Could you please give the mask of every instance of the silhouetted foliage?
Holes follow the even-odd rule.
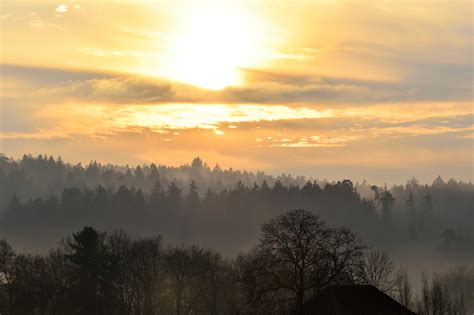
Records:
[[[93,189],[100,185],[108,189],[116,190],[120,186],[134,187],[149,192],[158,180],[166,188],[172,181],[181,191],[186,191],[193,180],[201,196],[207,188],[219,191],[232,188],[239,181],[248,186],[255,182],[261,184],[264,180],[273,185],[278,179],[285,185],[301,185],[306,181],[303,176],[294,177],[285,174],[275,177],[259,172],[255,173],[244,171],[235,171],[231,169],[223,170],[218,164],[212,169],[199,158],[195,158],[190,165],[185,165],[178,167],[170,167],[162,165],[139,165],[133,168],[128,166],[104,165],[92,160],[86,167],[80,164],[73,165],[63,162],[61,157],[54,158],[45,154],[34,157],[26,154],[19,160],[9,159],[0,153],[0,213],[7,207],[11,197],[16,193],[21,200],[60,194],[65,188],[72,187]]]
[[[156,181],[148,193],[134,187],[120,186],[116,189],[99,185],[95,189],[73,187],[64,189],[59,197],[37,198],[22,202],[14,196],[8,210],[0,220],[0,225],[5,234],[14,239],[21,239],[25,232],[31,233],[36,230],[49,231],[37,239],[22,239],[28,247],[46,247],[62,234],[85,225],[93,225],[103,229],[111,229],[122,228],[145,235],[153,234],[157,231],[173,241],[184,241],[197,240],[202,244],[234,253],[253,241],[257,237],[259,224],[291,207],[298,207],[312,209],[331,223],[344,222],[351,226],[370,224],[376,228],[380,219],[374,211],[373,203],[360,198],[352,183],[347,180],[333,184],[326,184],[323,189],[313,182],[309,182],[301,188],[297,186],[286,187],[279,180],[272,188],[264,181],[261,187],[255,182],[251,189],[239,181],[233,188],[216,192],[209,187],[201,197],[197,184],[193,180],[185,192],[171,180],[166,190],[160,182]],[[367,230],[359,232],[369,239],[377,231]]]
[[[396,268],[387,254],[377,250],[362,250],[351,256],[351,266],[331,277],[328,248],[333,244],[356,244],[353,232],[375,247],[393,251],[397,255],[406,250],[432,252],[438,256],[427,256],[426,260],[441,258],[452,261],[471,264],[474,257],[474,191],[473,184],[438,178],[430,185],[423,185],[413,178],[406,185],[380,188],[366,183],[354,184],[349,180],[334,182],[308,180],[303,177],[277,176],[223,169],[217,165],[212,170],[198,157],[189,166],[173,167],[152,164],[134,167],[105,165],[92,161],[87,166],[66,164],[59,158],[41,155],[36,158],[27,155],[17,162],[0,155],[0,236],[25,251],[44,250],[42,255],[15,254],[6,242],[0,244],[1,268],[0,312],[8,314],[14,308],[17,314],[69,314],[74,307],[74,313],[113,314],[199,313],[208,314],[251,313],[259,310],[298,311],[299,305],[329,283],[359,283],[373,284],[413,309],[428,302],[430,294],[417,296],[412,288],[406,271]],[[302,271],[304,285],[288,285],[291,264],[282,264],[282,252],[270,244],[278,244],[298,217],[303,222],[313,222],[316,229],[312,236],[326,241],[315,243],[319,256],[313,270],[330,270],[323,274],[329,279],[309,277]],[[448,289],[436,287],[433,294],[441,297],[447,289],[452,304],[461,305],[461,294],[467,309],[472,309],[465,290],[461,293],[451,285]],[[57,250],[46,253],[60,237],[80,229]],[[254,249],[235,260],[226,259],[214,250],[233,255],[249,248]],[[83,226],[93,226],[101,231],[123,229],[131,235],[118,231],[107,235]],[[181,246],[166,244],[156,234],[175,244],[196,244]],[[286,213],[287,209],[309,209],[302,212]],[[258,244],[259,228],[264,221],[264,227]],[[77,300],[77,292],[89,292]],[[335,228],[329,226],[345,226],[351,229]],[[449,281],[439,275],[442,283]]]
[[[87,226],[60,243],[60,247],[44,254],[17,254],[5,240],[0,241],[0,310],[2,314],[247,314],[300,314],[304,303],[315,298],[329,286],[341,284],[363,284],[372,283],[381,290],[393,290],[392,295],[404,305],[426,315],[464,315],[473,308],[474,280],[472,267],[457,268],[447,273],[433,275],[431,282],[425,277],[420,293],[415,297],[406,273],[394,271],[393,263],[386,253],[370,251],[349,229],[330,227],[317,216],[303,210],[296,210],[278,216],[263,224],[259,244],[251,250],[240,255],[235,259],[225,258],[217,252],[195,245],[165,245],[161,237],[133,238],[121,230],[106,234]]]
[[[359,274],[359,282],[369,285],[373,285],[385,293],[391,294],[395,287],[395,283],[394,274],[395,266],[393,262],[387,252],[377,251],[373,250],[366,253],[362,259],[361,270]]]
[[[304,302],[316,297],[326,287],[339,284],[373,284],[381,290],[388,291],[404,305],[416,308],[420,314],[464,314],[473,308],[474,280],[472,268],[459,268],[447,273],[434,275],[430,284],[426,277],[420,293],[416,299],[405,271],[395,271],[394,264],[386,253],[369,250],[354,233],[345,228],[335,228],[328,225],[318,216],[304,210],[295,210],[275,217],[263,225],[258,245],[234,259],[225,258],[217,252],[197,245],[165,245],[160,236],[133,239],[121,230],[107,234],[86,226],[62,242],[59,248],[44,254],[17,254],[5,240],[0,240],[0,313],[5,314],[265,314],[301,313]]]
[[[453,297],[447,286],[436,274],[430,283],[426,276],[423,277],[420,300],[417,303],[417,312],[421,315],[462,315],[466,314],[464,295],[454,296]]]
[[[365,248],[356,235],[347,229],[341,228],[330,228],[317,216],[304,210],[295,210],[272,219],[263,225],[259,245],[246,256],[241,256],[239,260],[242,272],[242,281],[249,304],[260,309],[282,314],[292,312],[301,314],[303,303],[318,294],[320,290],[332,284],[347,283],[353,283]]]
[[[85,225],[93,225],[103,229],[123,228],[141,235],[151,235],[158,231],[169,239],[177,241],[197,240],[200,244],[234,253],[249,246],[258,235],[258,227],[262,222],[291,208],[305,208],[318,215],[331,224],[347,225],[371,243],[385,248],[422,246],[456,258],[469,259],[474,251],[473,233],[474,217],[474,185],[438,179],[431,185],[420,185],[414,178],[404,186],[395,186],[391,189],[352,183],[349,179],[333,183],[310,181],[285,175],[274,177],[259,172],[253,173],[221,169],[218,165],[212,170],[198,157],[190,165],[174,168],[151,164],[133,168],[99,164],[93,161],[86,167],[64,163],[61,159],[41,155],[36,158],[25,155],[22,160],[16,161],[3,157],[0,164],[0,207],[5,209],[0,217],[0,228],[3,237],[7,237],[24,248],[48,248],[62,235]],[[37,233],[39,237],[31,238],[29,233]]]

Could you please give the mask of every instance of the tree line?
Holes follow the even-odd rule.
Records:
[[[22,201],[15,195],[11,198],[7,212],[0,219],[1,233],[10,239],[22,241],[16,243],[29,248],[39,247],[50,244],[63,235],[86,225],[92,225],[105,230],[122,228],[133,234],[147,235],[160,234],[173,241],[195,242],[230,253],[234,253],[252,244],[257,237],[260,224],[292,207],[312,209],[331,223],[358,227],[357,231],[368,240],[375,239],[384,227],[373,202],[361,198],[349,180],[328,185],[322,188],[314,182],[308,182],[303,187],[293,186],[287,187],[278,181],[271,188],[265,181],[260,185],[255,184],[248,188],[239,181],[233,189],[217,192],[208,188],[203,197],[199,195],[197,186],[193,181],[185,192],[172,182],[166,188],[157,180],[149,193],[133,187],[122,186],[115,190],[99,186],[94,189],[65,188],[60,195]],[[38,238],[30,237],[40,233]]]
[[[26,248],[47,248],[62,235],[85,225],[92,225],[105,230],[123,228],[133,234],[147,235],[159,233],[174,241],[192,241],[230,253],[249,247],[256,238],[261,223],[289,208],[306,208],[320,215],[331,224],[347,225],[371,243],[387,247],[423,246],[457,259],[470,259],[474,250],[474,210],[470,202],[473,193],[459,194],[457,201],[447,212],[441,211],[435,196],[421,187],[413,186],[410,190],[398,188],[391,190],[386,187],[370,186],[373,197],[362,198],[357,186],[348,180],[325,184],[322,188],[317,182],[308,181],[302,186],[295,185],[285,186],[279,179],[271,186],[265,181],[248,186],[239,181],[234,187],[218,191],[208,188],[201,194],[202,189],[193,180],[184,191],[172,181],[167,187],[157,180],[148,192],[139,188],[124,186],[107,188],[101,185],[94,188],[67,187],[60,194],[23,200],[16,194],[12,195],[6,210],[0,217],[1,234]],[[31,238],[31,234],[37,234],[41,230],[41,237]]]
[[[212,168],[199,158],[195,158],[191,163],[177,167],[171,167],[163,165],[149,164],[138,165],[134,167],[97,163],[95,160],[84,166],[80,163],[74,165],[63,161],[60,156],[56,158],[43,154],[36,157],[25,154],[19,161],[0,154],[0,213],[6,211],[11,198],[14,194],[23,201],[40,197],[59,196],[65,188],[76,187],[80,189],[94,189],[99,186],[116,191],[121,186],[134,187],[148,194],[158,180],[165,189],[173,182],[185,194],[191,182],[195,182],[199,197],[203,197],[208,189],[217,193],[234,189],[239,182],[247,187],[267,185],[271,187],[279,183],[286,187],[302,187],[309,181],[304,176],[294,176],[283,174],[275,177],[261,172],[252,172],[229,169],[223,169],[217,164]],[[473,221],[474,185],[453,180],[445,181],[439,176],[430,184],[420,184],[414,177],[404,185],[395,185],[385,189],[395,198],[392,202],[380,203],[377,192],[381,191],[383,196],[384,187],[380,187],[376,190],[365,181],[353,185],[362,198],[375,201],[384,211],[385,219],[391,220],[395,224],[402,225],[412,240],[419,238],[430,238],[439,236],[441,228],[453,229],[456,235],[460,237],[473,227],[465,223]],[[322,188],[328,184],[337,184],[326,180],[311,180],[310,181]],[[434,231],[435,235],[429,235],[430,231]]]
[[[5,239],[0,241],[0,313],[5,314],[302,314],[305,303],[316,296],[327,286],[341,284],[370,284],[391,295],[404,305],[424,315],[465,314],[472,305],[467,302],[474,294],[474,269],[466,268],[451,274],[424,280],[421,293],[415,293],[405,271],[396,267],[386,252],[374,251],[355,233],[349,229],[329,225],[316,214],[299,209],[275,216],[261,226],[258,242],[249,250],[234,257],[227,257],[213,250],[196,245],[165,243],[161,236],[133,238],[123,231],[102,232],[87,226],[62,241],[58,247],[43,254],[17,254]],[[463,286],[452,286],[460,275],[464,280]]]
[[[249,187],[254,183],[261,184],[265,181],[271,186],[278,180],[286,186],[293,185],[302,185],[308,180],[303,176],[296,176],[286,175],[272,176],[260,171],[254,172],[235,170],[231,168],[223,169],[217,164],[211,167],[197,156],[191,163],[177,167],[172,167],[153,163],[134,166],[122,165],[103,164],[93,161],[85,165],[64,162],[61,158],[41,154],[35,157],[26,154],[20,159],[8,158],[0,152],[0,213],[8,203],[9,199],[15,192],[21,200],[60,194],[63,189],[69,187],[88,188],[92,189],[100,185],[106,188],[112,188],[116,189],[121,186],[133,187],[149,192],[156,181],[160,181],[165,187],[173,182],[182,190],[186,189],[191,181],[195,181],[201,195],[209,188],[217,192],[234,187],[238,181]]]

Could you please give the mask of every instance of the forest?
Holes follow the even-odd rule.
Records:
[[[26,155],[17,160],[0,155],[0,222],[2,291],[2,314],[60,314],[71,313],[94,314],[224,314],[301,313],[302,305],[326,286],[337,283],[370,283],[420,314],[466,314],[473,309],[474,291],[474,184],[436,178],[431,184],[421,184],[413,177],[404,185],[373,185],[366,182],[354,183],[348,179],[333,181],[283,174],[278,176],[209,166],[198,157],[189,164],[178,167],[151,164],[134,166],[105,165],[92,161],[86,166],[64,162],[60,157]],[[315,229],[311,237],[331,240],[325,248],[317,248],[323,253],[302,278],[307,285],[292,283],[294,275],[281,271],[288,267],[287,258],[267,256],[274,248],[278,231],[288,231],[299,220]],[[328,257],[347,257],[347,262],[336,269]],[[312,279],[309,274],[323,274],[329,278]],[[444,303],[434,306],[433,301],[441,299]],[[286,278],[275,280],[275,273]],[[76,292],[91,292],[87,297]],[[370,274],[374,269],[383,274]]]
[[[404,185],[376,187],[365,182],[354,183],[346,179],[337,182],[287,175],[273,176],[260,172],[255,173],[230,169],[224,170],[217,165],[212,169],[198,157],[189,165],[170,167],[152,164],[133,167],[105,165],[92,161],[86,166],[72,165],[52,156],[42,155],[35,157],[26,155],[18,161],[1,155],[0,160],[0,235],[9,239],[15,246],[28,250],[38,250],[52,248],[60,238],[88,224],[102,230],[124,229],[133,236],[162,235],[172,241],[191,242],[217,249],[232,255],[252,246],[257,238],[260,224],[276,215],[292,209],[302,208],[315,213],[331,224],[349,227],[370,243],[385,249],[418,248],[457,260],[471,259],[474,246],[474,184],[450,180],[446,182],[439,177],[431,184],[421,184],[415,179],[411,179]],[[40,237],[31,238],[32,232]]]
[[[392,296],[405,306],[422,315],[464,315],[473,309],[474,267],[457,268],[446,273],[423,278],[421,293],[415,293],[405,270],[397,268],[387,253],[371,250],[351,229],[331,227],[315,214],[299,209],[282,214],[262,224],[258,244],[250,250],[230,259],[213,250],[194,245],[180,245],[166,244],[160,235],[133,239],[123,231],[104,233],[87,226],[63,240],[59,247],[43,254],[17,254],[5,240],[0,240],[0,274],[4,276],[0,288],[0,313],[5,314],[249,314],[303,314],[305,304],[327,286],[342,284],[369,284]]]

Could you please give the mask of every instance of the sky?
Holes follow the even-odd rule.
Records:
[[[471,1],[354,1],[319,0],[309,1],[126,1],[43,1],[1,0],[0,8],[0,152],[19,159],[24,153],[55,155],[74,163],[96,161],[134,165],[152,162],[169,165],[182,165],[199,156],[209,164],[278,174],[287,173],[316,178],[366,180],[375,183],[404,183],[412,177],[429,183],[437,176],[466,181],[474,180],[473,67],[473,5]]]

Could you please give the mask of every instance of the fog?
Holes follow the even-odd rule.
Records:
[[[87,226],[102,231],[124,230],[132,238],[161,236],[169,244],[195,244],[221,253],[226,257],[233,258],[254,248],[261,240],[261,225],[294,209],[305,209],[331,226],[349,228],[372,250],[386,251],[397,267],[406,271],[414,288],[420,291],[424,284],[422,275],[441,275],[447,284],[461,266],[472,266],[474,259],[474,187],[472,183],[464,183],[451,179],[446,181],[439,177],[430,184],[420,184],[414,177],[402,185],[378,187],[366,182],[354,183],[348,179],[332,182],[285,175],[271,176],[261,172],[255,173],[230,169],[224,170],[217,165],[211,168],[197,157],[190,164],[178,167],[150,164],[135,167],[99,164],[93,161],[88,165],[71,165],[59,158],[45,155],[34,157],[27,155],[18,160],[0,156],[0,239],[6,239],[18,253],[40,254],[58,246],[60,241]]]

